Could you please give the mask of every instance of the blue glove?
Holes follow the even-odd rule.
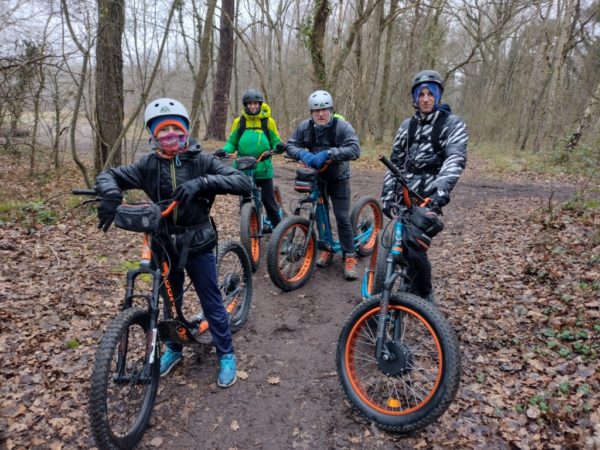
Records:
[[[316,156],[306,150],[302,150],[298,155],[298,159],[302,161],[307,167],[310,167],[315,157]]]
[[[323,166],[330,158],[330,152],[327,150],[325,150],[320,152],[315,155],[314,156],[311,163],[310,164],[311,167],[317,170],[320,170]]]

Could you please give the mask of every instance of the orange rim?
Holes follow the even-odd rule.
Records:
[[[251,248],[251,256],[254,264],[258,261],[260,257],[260,238],[258,238],[259,230],[258,217],[254,208],[253,207],[250,223]]]
[[[307,249],[297,273],[293,277],[289,278],[282,271],[281,260],[278,266],[278,271],[281,277],[286,283],[290,284],[298,282],[306,277],[311,268],[311,263],[315,254],[315,240],[312,235],[309,238]],[[287,230],[288,232],[284,236],[289,236],[294,228],[300,228],[305,237],[308,233],[308,227],[303,224],[294,224]],[[280,252],[283,239],[281,239],[278,246],[278,254],[282,254]]]
[[[282,199],[280,191],[278,187],[275,187],[274,190],[274,196],[276,200],[280,207],[282,204]]]
[[[371,209],[374,220],[374,228],[369,239],[360,247],[366,251],[371,250],[374,246],[377,236],[382,227],[382,218],[379,213],[377,215],[378,208],[369,202],[365,206]],[[361,214],[358,214],[360,219]],[[362,210],[361,208],[361,213],[364,208],[364,206]]]
[[[377,387],[384,389],[376,395],[381,399],[378,403],[368,391],[370,387],[361,381],[359,363],[367,357],[371,357],[371,366],[378,363],[375,359],[375,330],[370,329],[366,323],[369,319],[376,318],[380,310],[379,306],[367,311],[359,318],[350,331],[344,353],[344,363],[350,384],[352,389],[368,407],[382,414],[394,416],[402,416],[410,414],[424,407],[438,390],[441,381],[443,370],[443,356],[439,339],[428,322],[414,310],[398,305],[390,305],[389,310],[403,311],[409,319],[415,320],[420,324],[419,331],[414,331],[415,326],[411,324],[412,331],[409,337],[403,336],[403,339],[422,339],[421,344],[429,339],[429,348],[424,350],[420,347],[418,359],[415,363],[416,368],[407,375],[387,376],[377,368],[371,370],[367,381],[374,385],[374,378],[382,381]],[[407,385],[414,387],[414,381],[409,377],[413,373],[418,374],[419,381],[423,378],[423,385],[419,384],[418,390],[427,392],[427,395],[419,399],[415,398],[416,389],[407,390]],[[435,367],[435,379],[428,384],[423,374],[427,364]],[[369,335],[364,333],[370,333],[372,342],[372,350],[366,341]],[[356,349],[358,345],[363,345],[360,351]],[[422,337],[426,330],[430,335]],[[369,332],[361,333],[366,328]],[[364,346],[368,347],[365,351]]]
[[[367,291],[369,295],[373,295],[373,287],[377,262],[378,252],[378,248],[377,244],[378,232],[375,236],[374,250],[371,256],[367,281]]]

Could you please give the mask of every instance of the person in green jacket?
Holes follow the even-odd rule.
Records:
[[[250,89],[245,91],[242,98],[243,108],[242,114],[234,119],[229,137],[223,149],[224,152],[229,154],[237,152],[239,156],[252,156],[258,158],[265,152],[283,153],[286,148],[280,138],[275,120],[271,116],[270,106],[265,102],[262,93],[256,89]],[[261,188],[261,198],[266,210],[267,216],[274,229],[281,220],[280,213],[280,206],[275,199],[273,179],[273,167],[270,156],[258,162],[254,175],[257,186]]]

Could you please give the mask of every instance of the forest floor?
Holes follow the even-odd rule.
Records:
[[[185,360],[162,382],[151,423],[139,448],[281,449],[286,448],[348,449],[600,449],[600,215],[588,196],[598,196],[598,185],[587,187],[588,204],[571,200],[581,185],[578,180],[554,179],[532,174],[495,177],[487,174],[485,163],[472,159],[444,214],[445,228],[430,249],[438,305],[457,332],[462,350],[462,380],[456,399],[440,420],[415,435],[401,436],[382,432],[352,410],[340,385],[334,360],[338,337],[346,317],[360,301],[360,281],[344,282],[340,258],[328,269],[317,269],[309,283],[300,289],[285,294],[272,285],[266,272],[264,257],[256,274],[251,314],[245,327],[234,336],[240,376],[235,386],[224,390],[216,387],[217,358],[209,345],[184,350]],[[140,237],[113,227],[105,234],[97,230],[95,212],[70,196],[53,197],[78,185],[76,172],[48,173],[29,180],[13,156],[0,155],[0,258],[2,262],[0,286],[0,448],[93,448],[87,417],[87,393],[95,349],[105,326],[117,312],[123,295],[124,273],[138,257]],[[221,197],[213,210],[222,236],[238,238],[237,198]],[[352,196],[379,195],[383,171],[357,166],[352,178]],[[277,181],[287,201],[298,196],[291,190],[294,167],[278,163]],[[363,271],[369,260],[363,257],[358,266]],[[52,198],[45,203],[33,201]]]

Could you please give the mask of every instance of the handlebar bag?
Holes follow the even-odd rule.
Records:
[[[117,207],[114,224],[118,228],[130,231],[139,232],[156,233],[160,226],[162,219],[160,205],[149,203],[140,203],[138,204],[124,204]]]
[[[245,157],[241,157],[237,158],[236,163],[236,168],[239,170],[250,170],[255,169],[257,163],[257,159],[255,157],[249,156],[243,156]]]

